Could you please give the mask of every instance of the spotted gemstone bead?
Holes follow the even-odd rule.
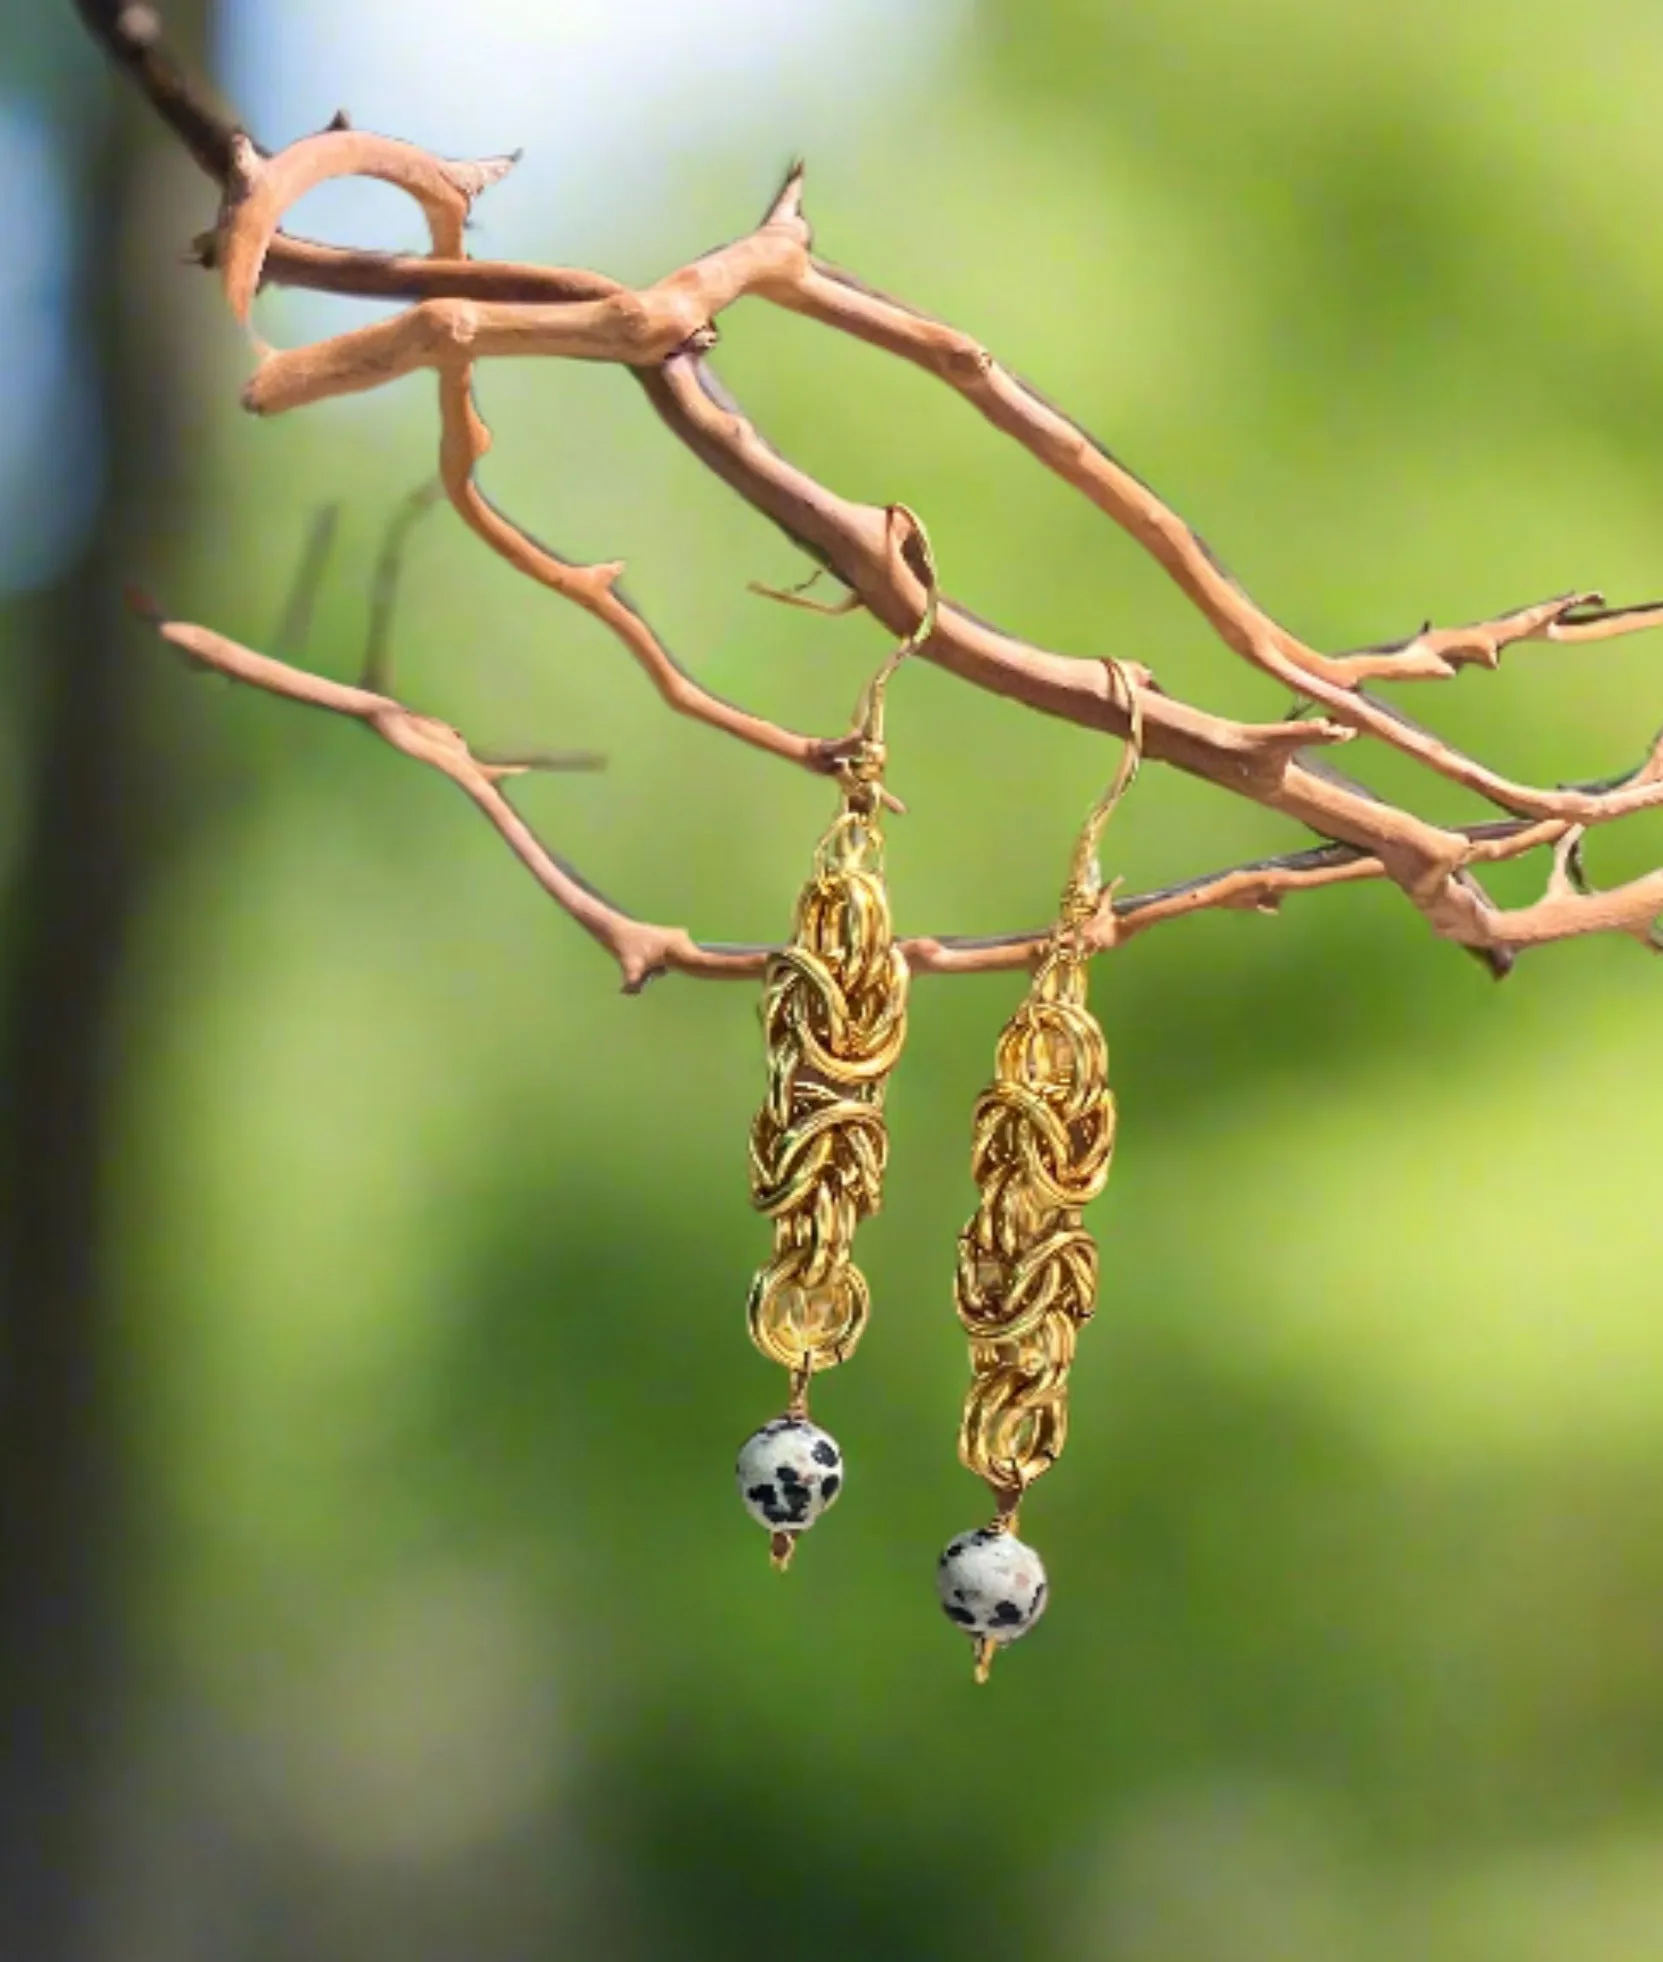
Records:
[[[945,1614],[970,1637],[1003,1645],[1019,1638],[1033,1626],[1046,1606],[1048,1583],[1039,1555],[1014,1536],[993,1527],[984,1527],[956,1536],[939,1557],[937,1576],[938,1594]]]
[[[740,1493],[751,1517],[775,1534],[795,1535],[808,1529],[835,1500],[841,1488],[844,1470],[841,1450],[829,1434],[805,1418],[787,1414],[773,1419],[754,1433],[740,1449],[736,1469]]]

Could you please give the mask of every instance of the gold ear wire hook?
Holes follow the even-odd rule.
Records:
[[[1126,708],[1129,725],[1118,768],[1112,781],[1090,811],[1076,843],[1062,897],[1059,929],[1078,928],[1087,922],[1097,910],[1103,887],[1097,852],[1104,832],[1118,805],[1138,775],[1143,747],[1143,719],[1139,694],[1122,664],[1109,657],[1106,663]]]
[[[939,590],[936,563],[927,529],[916,513],[903,503],[888,506],[887,517],[892,532],[896,518],[903,519],[911,528],[909,536],[918,545],[926,600],[918,624],[886,658],[865,688],[856,712],[853,732],[870,745],[882,746],[884,699],[888,682],[902,661],[926,642],[934,631],[939,609]]]

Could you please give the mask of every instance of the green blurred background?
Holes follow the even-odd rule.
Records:
[[[428,381],[258,426],[235,406],[249,350],[182,251],[214,204],[55,6],[0,7],[0,774],[7,1312],[0,1442],[0,1955],[18,1962],[468,1962],[1005,1957],[1056,1962],[1634,1962],[1663,1954],[1663,1326],[1658,1310],[1659,973],[1631,943],[1578,942],[1531,957],[1499,988],[1388,891],[1355,888],[1165,927],[1098,965],[1122,1117],[1098,1319],[1082,1346],[1071,1448],[1026,1515],[1053,1571],[1053,1611],[980,1692],[932,1594],[935,1550],[986,1507],[952,1450],[965,1365],[948,1283],[968,1185],[967,1118],[1017,977],[917,984],[884,1214],[862,1236],[877,1309],[860,1356],[816,1397],[851,1459],[849,1492],[782,1582],[731,1489],[734,1446],[782,1397],[746,1341],[740,1304],[767,1237],[745,1202],[744,1133],[762,1084],[752,989],[667,980],[636,1000],[451,790],[340,724],[190,673],[119,614],[122,582],[267,649],[320,503],[344,514],[308,658],[354,673],[381,528],[435,457]],[[1638,1],[1174,0],[1156,10],[1057,0],[443,6],[189,0],[170,24],[270,144],[334,111],[458,155],[527,145],[522,170],[481,206],[474,249],[649,278],[751,223],[798,148],[823,253],[979,335],[1179,503],[1264,602],[1320,646],[1356,645],[1587,584],[1632,601],[1663,588],[1663,265],[1652,246],[1663,166],[1663,16]],[[667,714],[601,628],[508,572],[440,511],[412,550],[396,647],[405,695],[487,743],[599,747],[605,775],[531,781],[519,801],[550,842],[631,908],[724,939],[778,934],[829,801],[827,788]],[[727,316],[715,365],[778,446],[845,493],[923,512],[954,597],[1050,646],[1149,661],[1169,691],[1244,716],[1283,711],[1127,540],[919,373],[751,303]],[[837,728],[885,643],[866,620],[816,621],[745,594],[805,570],[783,539],[702,473],[613,369],[502,363],[482,375],[492,496],[571,557],[616,557],[669,643],[718,689],[800,727]],[[892,690],[893,888],[904,928],[990,930],[1041,921],[1112,749],[915,667]],[[1546,783],[1631,765],[1659,718],[1658,646],[1514,651],[1503,671],[1401,699],[1501,768]],[[1115,826],[1110,860],[1136,888],[1306,841],[1271,815],[1152,769]],[[309,199],[295,225],[355,243],[415,243],[397,196],[358,187]],[[1437,816],[1479,815],[1455,793],[1353,750],[1346,766]],[[294,342],[365,314],[345,302],[274,296],[261,331]],[[1606,881],[1663,858],[1660,822],[1591,841]],[[1540,889],[1536,863],[1495,880],[1512,902]]]

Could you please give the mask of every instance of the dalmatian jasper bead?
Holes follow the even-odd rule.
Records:
[[[808,1529],[837,1498],[845,1472],[840,1448],[828,1433],[801,1416],[783,1415],[762,1426],[741,1446],[736,1468],[739,1490],[750,1517],[775,1534],[795,1535]]]
[[[1025,1634],[1044,1612],[1049,1585],[1038,1553],[1008,1533],[984,1527],[956,1536],[939,1557],[937,1575],[938,1594],[945,1614],[970,1637],[1003,1646]]]

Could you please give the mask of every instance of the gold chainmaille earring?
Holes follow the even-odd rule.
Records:
[[[1105,898],[1096,848],[1111,814],[1137,774],[1143,733],[1137,692],[1117,663],[1108,664],[1128,707],[1129,729],[1116,779],[1090,813],[1075,849],[1057,920],[1024,1001],[998,1038],[993,1079],[974,1109],[971,1171],[980,1193],[978,1209],[959,1236],[955,1295],[958,1315],[969,1336],[973,1380],[962,1411],[960,1461],[986,1483],[998,1508],[991,1524],[955,1537],[938,1559],[937,1584],[942,1608],[974,1642],[976,1680],[985,1683],[997,1649],[1029,1631],[1045,1608],[1048,1584],[1039,1556],[1016,1537],[1023,1494],[1060,1456],[1066,1439],[1068,1378],[1079,1330],[1093,1313],[1098,1275],[1097,1246],[1081,1217],[1109,1176],[1116,1127],[1106,1040],[1087,1004],[1088,929]]]
[[[904,520],[926,596],[921,622],[884,662],[863,693],[839,771],[842,806],[816,849],[812,872],[797,901],[792,939],[767,965],[761,1009],[768,1065],[768,1091],[750,1132],[752,1203],[774,1221],[774,1254],[753,1278],[747,1307],[751,1339],[764,1356],[789,1370],[787,1410],[745,1440],[736,1466],[739,1489],[748,1513],[770,1531],[773,1565],[787,1567],[797,1540],[836,1499],[845,1475],[841,1449],[807,1414],[811,1377],[851,1356],[867,1321],[870,1288],[849,1253],[856,1226],[879,1208],[888,1144],[883,1108],[887,1080],[904,1044],[909,974],[904,952],[895,945],[883,863],[884,697],[898,663],[931,635],[937,608],[937,578],[927,534],[913,512],[895,505],[889,521]]]

